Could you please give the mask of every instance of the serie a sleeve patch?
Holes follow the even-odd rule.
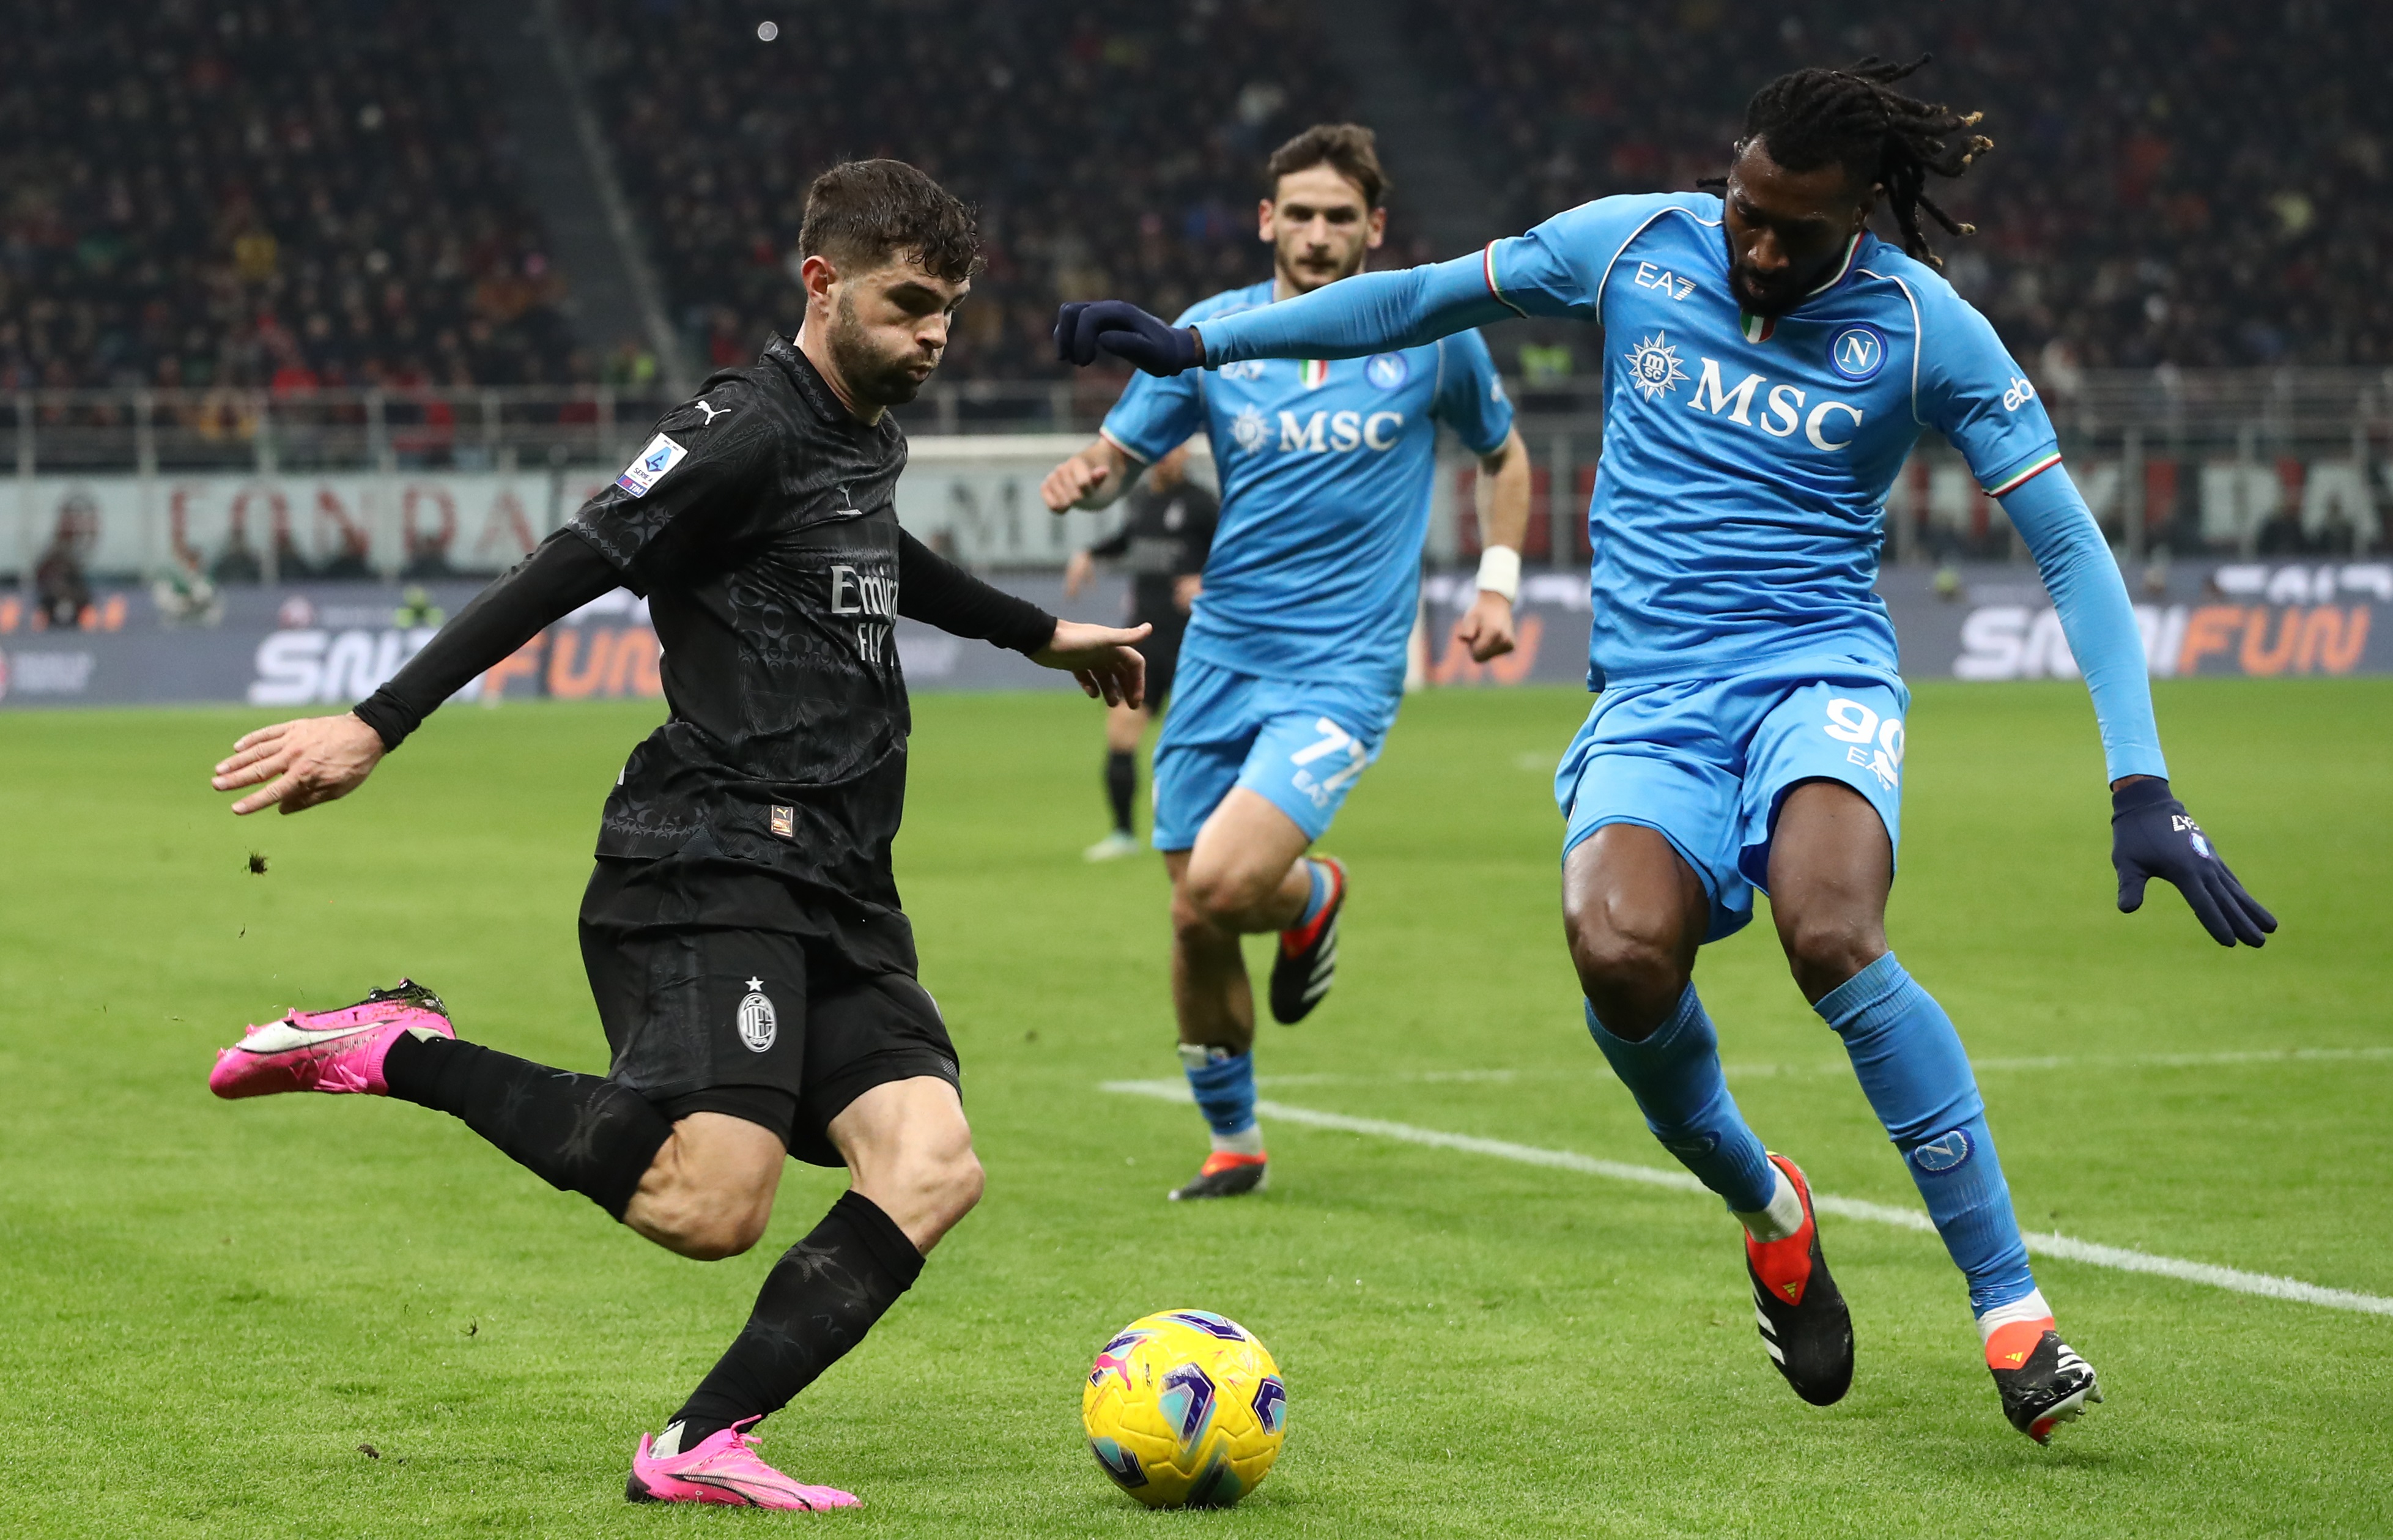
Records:
[[[687,448],[662,433],[659,433],[616,480],[616,485],[634,497],[643,497],[666,475],[688,455]]]

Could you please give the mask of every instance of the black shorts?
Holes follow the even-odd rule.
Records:
[[[844,1164],[828,1137],[828,1125],[860,1094],[881,1084],[929,1075],[961,1087],[956,1052],[934,999],[909,973],[862,972],[827,941],[802,894],[768,872],[729,862],[670,856],[649,861],[601,859],[585,892],[579,926],[585,968],[612,1052],[610,1076],[676,1118],[697,1111],[725,1112],[771,1129],[799,1160],[834,1168]]]
[[[1174,680],[1177,660],[1189,617],[1173,607],[1165,614],[1141,613],[1133,615],[1129,624],[1151,623],[1155,628],[1151,634],[1136,646],[1145,659],[1144,699],[1147,710],[1158,715],[1166,709]]]

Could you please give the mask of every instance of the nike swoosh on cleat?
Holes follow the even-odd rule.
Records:
[[[748,1489],[749,1483],[743,1483],[735,1479],[700,1474],[684,1473],[673,1478],[688,1483],[727,1493],[739,1498],[746,1506],[761,1506]],[[758,1489],[789,1497],[798,1502],[808,1511],[816,1511],[814,1505],[802,1494],[794,1491],[778,1490],[766,1486]]]
[[[283,1052],[312,1046],[324,1046],[378,1030],[388,1025],[388,1022],[374,1022],[340,1029],[307,1029],[281,1023],[269,1024],[260,1027],[235,1046],[235,1051],[264,1054]]]

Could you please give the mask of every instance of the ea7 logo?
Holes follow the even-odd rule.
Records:
[[[1638,286],[1660,291],[1675,301],[1682,301],[1694,292],[1696,285],[1693,280],[1680,277],[1667,270],[1656,269],[1651,262],[1641,262],[1633,279]]]
[[[1724,387],[1720,364],[1705,357],[1690,406],[1717,417],[1725,411],[1729,421],[1783,438],[1791,437],[1799,428],[1811,447],[1831,452],[1846,449],[1853,442],[1851,433],[1863,420],[1863,410],[1841,400],[1826,399],[1806,409],[1807,392],[1790,385],[1770,385],[1761,419],[1757,424],[1750,415],[1756,393],[1766,382],[1760,374],[1749,373],[1733,388]],[[1845,430],[1846,437],[1832,438],[1827,436],[1831,430]]]

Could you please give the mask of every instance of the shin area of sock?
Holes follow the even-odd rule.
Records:
[[[619,1220],[673,1128],[660,1113],[640,1094],[604,1077],[561,1071],[465,1041],[409,1035],[391,1044],[384,1073],[393,1096],[451,1114],[555,1188],[582,1194]]]
[[[1214,1135],[1238,1135],[1255,1127],[1255,1085],[1251,1052],[1232,1054],[1226,1049],[1183,1045],[1180,1052],[1195,1101]]]
[[[1730,1094],[1720,1062],[1716,1033],[1690,984],[1670,1019],[1647,1038],[1631,1041],[1605,1029],[1589,1003],[1584,1011],[1590,1036],[1635,1098],[1651,1131],[1675,1157],[1734,1210],[1751,1213],[1768,1208],[1777,1190],[1777,1173]]]
[[[768,1275],[746,1326],[672,1421],[682,1424],[681,1448],[688,1448],[723,1428],[778,1411],[853,1348],[920,1275],[924,1259],[894,1220],[871,1200],[852,1190],[842,1196],[809,1234],[781,1257]]]

